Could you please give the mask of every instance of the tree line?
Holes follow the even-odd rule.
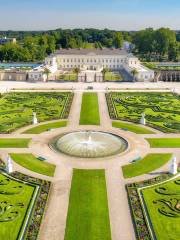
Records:
[[[134,53],[138,55],[142,59],[146,61],[179,61],[180,55],[180,32],[176,33],[176,32],[171,30],[168,28],[162,28],[155,30],[151,28],[134,33],[132,42],[136,45],[135,46]]]
[[[128,41],[134,44],[135,47],[133,51],[137,55],[143,60],[148,61],[154,61],[169,60],[176,61],[179,59],[180,51],[180,33],[171,30],[167,28],[163,28],[156,30],[150,28],[145,30],[134,32],[136,31],[117,31],[106,29],[102,30],[94,29],[72,29],[74,30],[66,29],[67,30],[60,29],[48,31],[0,31],[0,37],[6,36],[7,37],[14,37],[17,39],[17,43],[7,43],[3,45],[0,45],[0,61],[15,62],[21,61],[26,62],[42,61],[46,56],[52,53],[57,49],[62,48],[105,48],[103,47],[112,48],[121,48],[124,41]]]

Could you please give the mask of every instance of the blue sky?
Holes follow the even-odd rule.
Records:
[[[0,30],[33,30],[63,28],[83,28],[87,27],[106,28],[121,30],[135,30],[150,27],[158,28],[159,27],[169,27],[173,29],[180,29],[180,0],[0,0]]]

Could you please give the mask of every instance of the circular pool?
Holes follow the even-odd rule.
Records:
[[[121,153],[125,151],[128,147],[128,144],[126,140],[121,137],[118,136],[110,133],[94,131],[78,131],[80,132],[76,132],[68,133],[62,136],[57,137],[52,141],[51,146],[57,151],[74,157],[87,158],[99,158],[106,157]]]

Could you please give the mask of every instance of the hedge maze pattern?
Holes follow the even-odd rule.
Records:
[[[106,94],[106,97],[110,116],[112,119],[128,121],[138,123],[140,122],[141,114],[145,113],[146,115],[147,126],[148,125],[157,129],[164,132],[180,132],[180,96],[170,93],[157,93],[151,92],[145,93],[129,92],[123,93],[111,92]]]
[[[8,133],[13,131],[19,128],[27,125],[32,124],[32,116],[33,112],[37,112],[38,121],[41,122],[51,120],[60,119],[64,119],[68,117],[73,97],[73,93],[67,92],[62,93],[60,92],[41,92],[35,93],[31,92],[25,93],[20,92],[18,93],[13,92],[1,96],[0,101],[0,133]]]
[[[162,175],[152,179],[137,183],[127,184],[126,186],[131,213],[134,225],[136,232],[136,236],[137,240],[145,240],[156,239],[156,236],[154,235],[154,238],[151,236],[147,222],[146,217],[146,216],[150,217],[148,213],[145,217],[145,212],[144,212],[142,203],[140,199],[140,194],[138,190],[140,188],[150,186],[154,184],[163,182],[171,177],[171,175],[165,174],[167,175]],[[163,186],[157,187],[154,189],[154,193],[155,192],[161,196],[165,196],[160,198],[156,197],[156,199],[152,199],[153,204],[157,207],[156,209],[159,214],[163,214],[166,218],[167,217],[179,218],[180,210],[180,197],[179,199],[180,194],[179,189],[177,192],[177,189],[173,191],[167,188],[162,185]],[[173,181],[173,182],[176,186],[180,186],[180,179],[178,179]],[[167,200],[166,197],[170,197]],[[155,234],[154,231],[153,230],[153,234]],[[143,203],[145,204],[144,200]],[[148,220],[151,221],[151,219]],[[149,225],[152,226],[152,224]]]
[[[154,190],[157,194],[162,195],[164,195],[164,198],[154,200],[153,203],[157,205],[158,212],[163,215],[169,217],[180,218],[180,186],[179,187],[178,189],[174,187],[174,189],[172,190],[167,187],[159,187]],[[180,183],[180,179],[176,181],[173,181],[173,185],[174,184],[180,185]],[[166,198],[170,196],[172,198]]]

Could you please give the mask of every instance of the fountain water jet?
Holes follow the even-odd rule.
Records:
[[[87,131],[83,131],[79,132],[74,132],[66,134],[55,139],[51,144],[57,151],[71,156],[83,158],[96,158],[105,157],[121,153],[127,149],[128,145],[126,140],[118,136],[108,133],[103,132]]]

